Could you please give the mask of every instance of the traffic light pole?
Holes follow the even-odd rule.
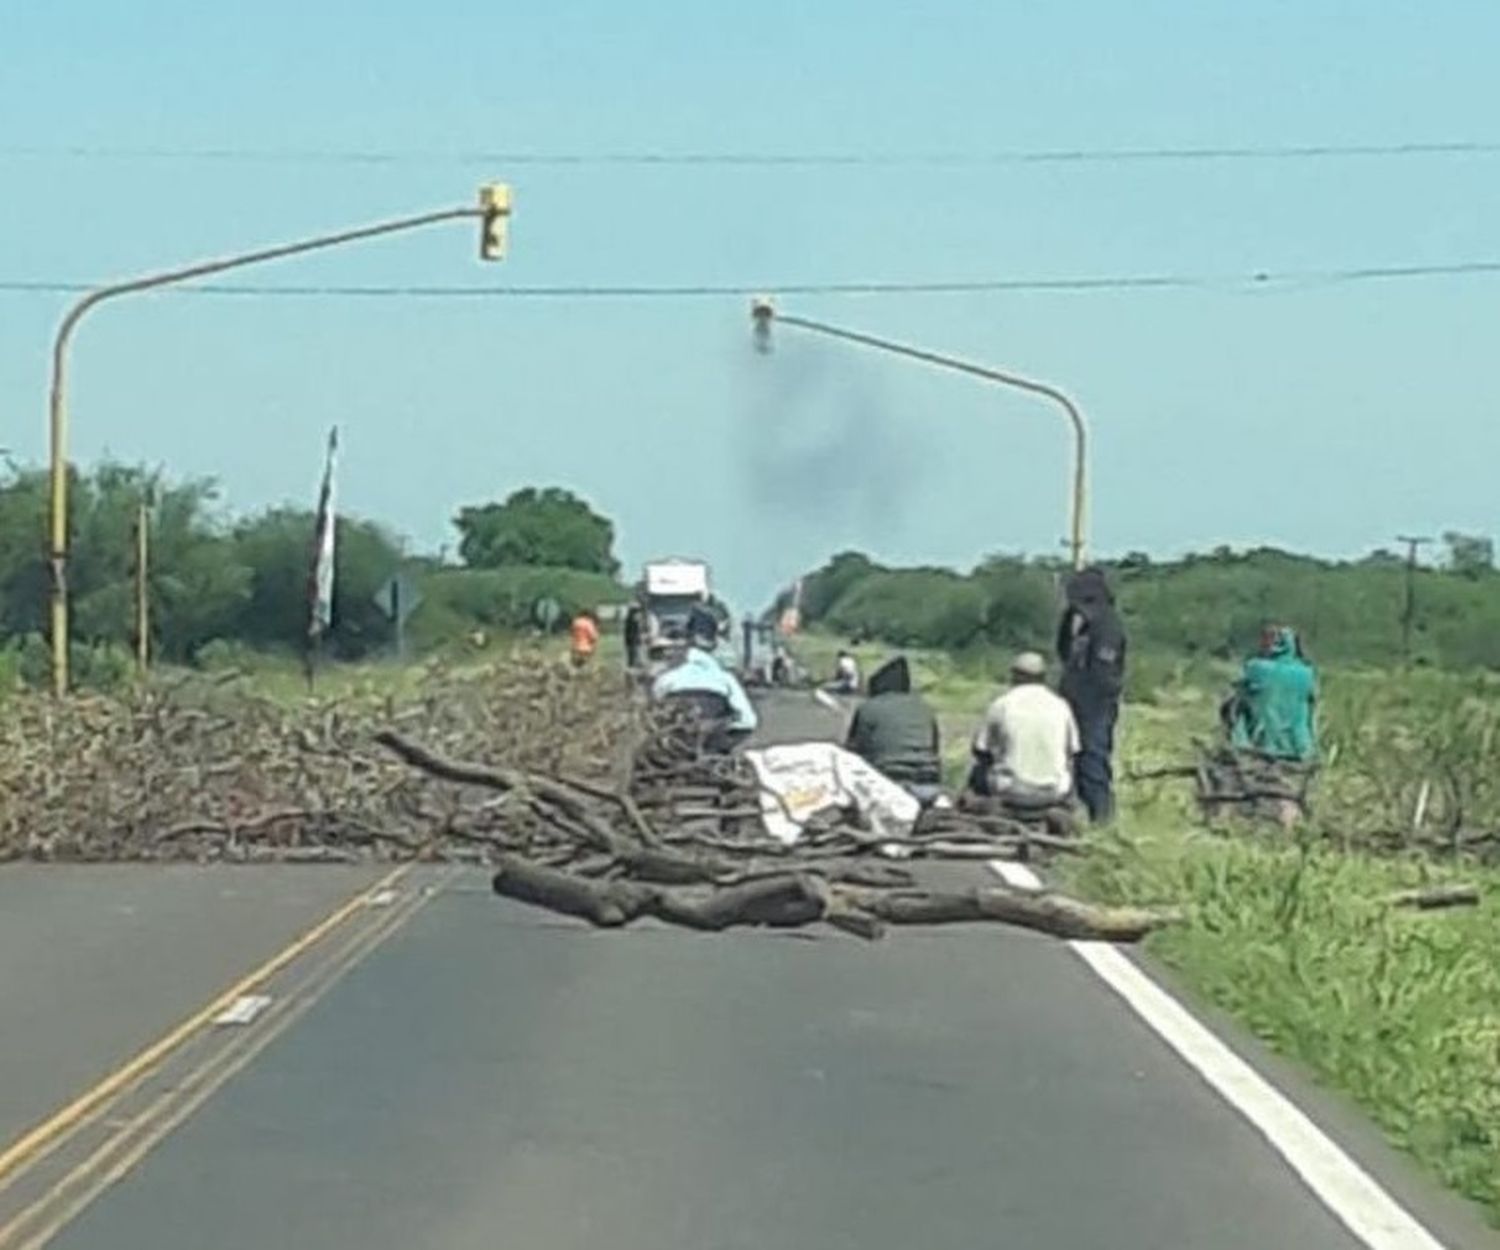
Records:
[[[509,213],[509,195],[498,200],[492,188],[482,188],[478,206],[457,207],[401,218],[151,274],[91,290],[70,307],[60,323],[53,345],[49,413],[50,445],[50,509],[51,633],[53,692],[59,697],[67,693],[69,682],[68,499],[67,420],[66,394],[68,351],[72,336],[81,318],[98,304],[116,297],[175,284],[239,268],[458,219],[477,218],[485,223],[480,250],[485,259],[496,259],[492,237],[494,219]]]
[[[961,359],[802,317],[781,313],[769,300],[757,299],[752,306],[752,314],[758,335],[767,336],[773,321],[973,376],[1048,399],[1062,409],[1071,426],[1074,448],[1071,482],[1070,532],[1068,540],[1072,569],[1082,569],[1085,558],[1085,520],[1087,496],[1087,427],[1081,411],[1065,393],[1051,385]]]

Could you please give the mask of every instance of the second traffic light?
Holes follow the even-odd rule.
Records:
[[[480,256],[483,260],[497,261],[504,258],[508,242],[508,226],[511,209],[511,188],[505,184],[486,184],[480,188],[479,200],[481,212]]]

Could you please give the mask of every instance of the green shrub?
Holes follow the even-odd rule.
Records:
[[[251,670],[262,662],[266,652],[258,650],[239,640],[218,638],[208,642],[198,649],[194,658],[195,666],[206,671]]]
[[[1402,560],[1379,554],[1357,562],[1336,563],[1271,549],[1237,552],[1224,548],[1160,564],[1138,555],[1120,561],[1110,571],[1135,657],[1157,652],[1215,662],[1236,661],[1255,646],[1262,625],[1272,621],[1296,627],[1315,662],[1391,666],[1402,661],[1406,572]],[[806,622],[908,646],[967,649],[983,639],[996,646],[1048,649],[1061,605],[1062,569],[1053,562],[991,556],[968,574],[933,568],[891,569],[848,551],[805,579],[803,605]],[[1500,669],[1500,576],[1424,568],[1415,575],[1414,659],[1440,667]]]
[[[408,624],[408,637],[419,647],[435,646],[454,639],[475,628],[505,632],[533,629],[536,605],[541,599],[552,598],[562,609],[557,628],[565,628],[569,618],[580,610],[625,602],[630,594],[610,576],[574,569],[525,566],[485,570],[445,569],[432,573],[419,584],[424,598]]]

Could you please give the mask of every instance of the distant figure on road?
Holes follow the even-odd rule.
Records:
[[[551,634],[562,616],[562,606],[552,596],[543,596],[532,604],[532,619],[534,624],[542,634]]]
[[[834,693],[850,695],[858,694],[860,686],[860,674],[857,660],[849,651],[841,649],[837,654],[834,677],[828,688]]]
[[[770,681],[773,686],[785,686],[790,684],[793,676],[790,658],[784,646],[779,641],[773,644],[772,657],[770,667]]]
[[[1073,762],[1080,745],[1079,731],[1069,704],[1046,686],[1046,662],[1038,652],[1024,652],[1017,656],[1011,666],[1012,687],[992,702],[975,736],[972,748],[974,762],[968,787],[976,794],[998,798],[1021,809],[1042,808],[1061,804],[1073,793]]]
[[[643,642],[643,633],[642,610],[638,604],[631,604],[624,615],[623,626],[623,638],[627,667],[633,670],[639,667]]]
[[[941,782],[938,722],[930,706],[920,694],[913,691],[908,661],[899,655],[875,670],[868,681],[868,696],[853,715],[846,744],[847,749],[868,761],[874,768],[925,801],[935,797]]]
[[[598,625],[593,613],[587,610],[582,610],[574,616],[570,625],[570,650],[571,658],[575,666],[582,667],[591,661],[597,649],[600,636]]]
[[[696,640],[700,643],[706,643],[707,649],[712,650],[717,644],[719,636],[719,622],[711,608],[706,602],[701,600],[692,604],[688,611],[685,627],[685,633],[690,643]]]
[[[1316,756],[1315,706],[1317,695],[1316,671],[1305,658],[1296,631],[1286,626],[1269,626],[1263,630],[1259,652],[1245,661],[1241,676],[1222,712],[1232,746],[1278,760],[1306,763]]]
[[[1114,813],[1112,757],[1116,725],[1123,688],[1127,639],[1105,575],[1099,568],[1087,568],[1071,576],[1066,586],[1067,604],[1058,627],[1057,652],[1064,669],[1059,690],[1073,711],[1082,743],[1075,763],[1078,795],[1094,823],[1110,820]]]

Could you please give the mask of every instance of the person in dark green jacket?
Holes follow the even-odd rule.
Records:
[[[940,784],[939,730],[935,715],[923,697],[912,690],[909,666],[905,657],[897,656],[876,670],[868,680],[868,696],[854,713],[846,743],[847,749],[865,759],[880,772],[923,798]]]
[[[1300,762],[1310,762],[1317,754],[1314,710],[1317,696],[1316,670],[1306,661],[1294,629],[1275,625],[1264,632],[1260,653],[1247,660],[1226,712],[1231,745],[1275,759]]]

